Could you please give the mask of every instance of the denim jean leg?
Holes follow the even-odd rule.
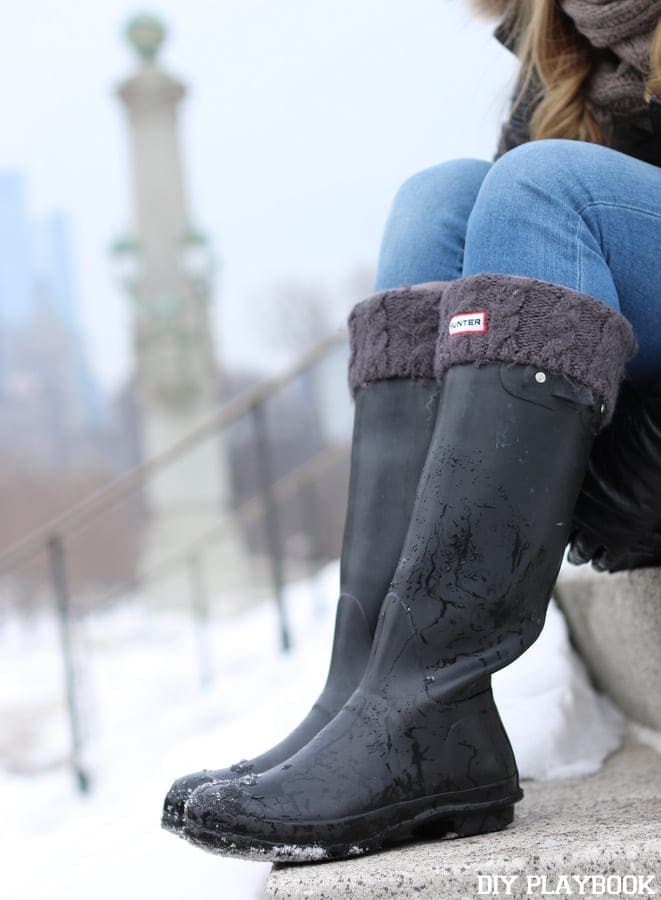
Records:
[[[456,159],[421,171],[404,182],[395,197],[386,225],[381,246],[375,283],[375,291],[436,280],[451,280],[461,276],[467,220],[481,184],[491,166],[487,161],[473,159]]]
[[[484,272],[519,275],[561,284],[594,297],[621,311],[631,321],[640,349],[627,368],[630,378],[642,388],[661,375],[661,329],[656,324],[661,317],[661,267],[658,262],[661,243],[661,169],[603,146],[574,141],[546,140],[520,146],[501,157],[493,166],[481,186],[468,221],[463,266],[464,276]]]

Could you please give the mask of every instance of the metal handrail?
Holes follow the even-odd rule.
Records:
[[[350,449],[350,442],[346,441],[335,446],[322,450],[274,483],[273,490],[276,499],[280,502],[287,500],[300,488],[312,483],[334,465],[347,456]],[[148,579],[157,578],[184,564],[191,553],[212,542],[222,531],[226,524],[224,519],[201,533],[190,543],[179,548],[164,559],[152,564],[138,573],[135,580],[139,582]],[[250,498],[233,511],[233,515],[245,526],[254,523],[261,512],[262,501],[258,495]],[[96,601],[102,607],[119,597],[131,586],[132,582],[123,581],[101,595]]]
[[[186,435],[162,451],[83,499],[16,542],[0,554],[0,574],[4,574],[20,566],[44,550],[55,533],[62,539],[79,529],[131,493],[144,482],[177,460],[210,436],[225,429],[250,412],[321,360],[334,348],[346,340],[346,329],[339,329],[301,355],[297,362],[281,373],[263,381],[224,404]]]
[[[49,558],[53,591],[58,616],[71,746],[71,767],[80,791],[86,793],[90,786],[89,772],[82,757],[82,743],[79,702],[72,648],[72,612],[65,551],[65,539],[132,492],[139,486],[208,438],[218,433],[248,414],[252,416],[258,451],[258,460],[271,562],[274,596],[277,608],[282,650],[290,648],[288,620],[284,602],[283,551],[275,502],[298,485],[314,478],[337,457],[340,448],[329,448],[274,483],[268,453],[264,408],[265,402],[297,377],[327,356],[331,350],[346,340],[346,332],[340,329],[303,353],[296,363],[280,374],[267,379],[223,405],[181,439],[37,528],[0,554],[0,575],[13,570],[45,551]],[[213,527],[154,567],[156,572],[188,561],[192,579],[200,592],[204,592],[195,556],[218,532],[218,527]],[[254,498],[234,514],[254,516],[258,508]]]

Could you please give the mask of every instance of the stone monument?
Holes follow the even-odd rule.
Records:
[[[136,384],[140,415],[143,458],[148,460],[194,430],[218,405],[218,367],[210,323],[212,270],[207,242],[189,219],[178,136],[178,115],[187,87],[159,66],[158,55],[165,38],[165,28],[157,18],[143,14],[130,21],[125,32],[138,58],[138,70],[119,85],[117,92],[127,114],[130,135],[133,206],[133,234],[116,242],[113,255],[125,274],[124,286],[131,298]],[[190,566],[205,565],[207,587],[216,592],[229,588],[240,606],[239,585],[250,585],[244,548],[230,514],[230,487],[228,463],[222,434],[198,445],[147,484],[146,496],[149,518],[141,569],[162,572],[148,582],[148,593],[154,604],[166,606],[190,602],[191,585],[201,585],[200,572],[190,578]],[[163,575],[164,561],[179,556],[202,535],[220,529],[213,539],[189,556],[189,567],[172,565],[172,574]]]

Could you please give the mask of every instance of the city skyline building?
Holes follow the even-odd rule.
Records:
[[[32,217],[29,212],[26,175],[19,171],[0,172],[0,439],[5,450],[53,466],[66,465],[77,459],[82,448],[89,449],[87,437],[104,425],[106,410],[105,399],[87,355],[80,319],[79,300],[76,289],[70,224],[65,213],[56,210],[41,218]]]

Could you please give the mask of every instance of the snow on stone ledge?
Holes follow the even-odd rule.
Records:
[[[549,607],[542,634],[531,648],[512,664],[493,676],[493,690],[502,719],[513,746],[521,777],[539,779],[560,778],[591,773],[598,770],[606,757],[620,746],[626,727],[626,720],[608,698],[595,692],[584,665],[571,646],[565,618],[553,600]]]

